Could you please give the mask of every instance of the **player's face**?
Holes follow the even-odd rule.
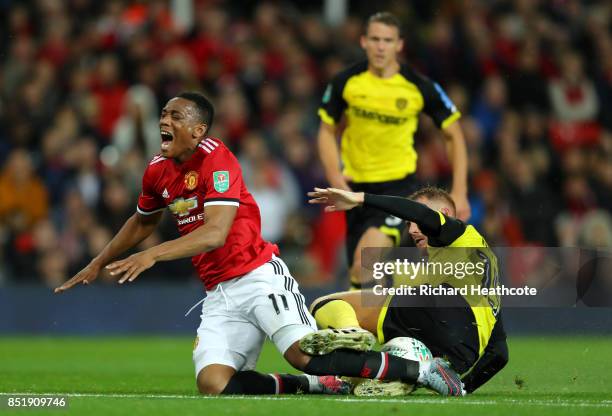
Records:
[[[442,212],[445,216],[454,217],[455,213],[451,210],[447,204],[441,201],[437,200],[431,200],[427,198],[417,198],[416,201],[425,205],[431,209]],[[410,221],[408,231],[410,235],[415,243],[416,247],[423,248],[428,247],[428,237],[422,233],[420,229],[416,223]]]
[[[378,22],[374,22],[368,25],[366,34],[361,37],[361,46],[365,51],[370,65],[378,70],[382,70],[397,62],[397,55],[402,49],[403,45],[403,41],[399,36],[399,31],[395,26],[391,26]]]
[[[195,104],[188,100],[179,97],[175,97],[168,102],[161,112],[160,121],[161,149],[161,153],[164,157],[176,159],[181,162],[187,160],[197,148],[198,143],[203,139],[206,131],[206,125],[200,121],[198,112]]]
[[[417,224],[413,222],[409,222],[409,227],[408,231],[415,244],[419,248],[423,248],[427,247],[428,243],[428,237],[423,234]],[[431,201],[426,198],[419,198],[415,201],[425,205],[431,208]]]
[[[409,222],[409,233],[414,242],[416,247],[420,248],[424,248],[427,247],[428,243],[428,237],[423,234],[422,233],[417,224],[413,222]]]

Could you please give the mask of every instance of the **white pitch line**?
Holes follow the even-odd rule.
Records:
[[[465,405],[498,405],[503,404],[560,407],[581,407],[612,408],[612,400],[603,400],[598,402],[582,401],[556,400],[524,399],[474,400],[470,398],[423,398],[414,396],[404,399],[383,399],[371,398],[337,397],[332,396],[324,397],[319,396],[318,399],[327,401],[357,403],[430,404],[438,405],[442,404]],[[285,401],[307,399],[309,395],[287,396],[219,396],[156,394],[131,394],[109,393],[75,393],[53,392],[40,393],[28,392],[0,392],[0,396],[58,396],[92,398],[119,398],[174,399],[209,400]]]

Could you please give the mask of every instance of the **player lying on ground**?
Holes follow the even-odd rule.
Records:
[[[441,358],[421,363],[373,352],[335,351],[326,355],[313,357],[301,351],[298,342],[303,336],[317,330],[314,319],[307,310],[297,284],[284,263],[278,256],[278,248],[261,238],[259,209],[244,183],[237,159],[219,140],[206,136],[212,122],[214,110],[211,103],[200,93],[183,93],[169,101],[162,110],[160,120],[161,154],[153,158],[144,174],[136,212],[96,258],[73,278],[57,288],[55,292],[64,292],[78,283],[89,284],[95,280],[104,266],[122,283],[131,282],[157,262],[190,257],[207,291],[193,355],[197,385],[200,392],[210,394],[263,394],[309,392],[347,393],[348,385],[334,377],[319,378],[301,375],[266,375],[253,371],[266,335],[292,366],[309,374],[357,376],[370,372],[372,377],[417,382],[444,395],[459,395],[463,393],[458,375]],[[118,261],[113,260],[148,237],[158,224],[164,208],[169,208],[176,220],[181,237],[155,246]]]
[[[399,337],[410,337],[418,339],[427,345],[434,356],[443,356],[449,359],[454,369],[460,373],[468,373],[462,378],[467,392],[472,392],[485,383],[506,365],[508,358],[506,337],[501,319],[499,298],[492,296],[480,299],[474,297],[429,295],[393,296],[376,295],[372,290],[336,293],[317,299],[310,308],[320,328],[349,328],[360,327],[376,335],[380,343]],[[455,208],[451,196],[441,189],[428,187],[415,192],[410,199],[350,192],[333,188],[317,189],[308,195],[312,197],[311,203],[327,204],[326,211],[348,210],[360,204],[377,208],[410,222],[409,233],[417,247],[451,247],[445,250],[430,250],[430,261],[434,255],[436,261],[457,261],[456,255],[466,257],[458,260],[469,262],[485,261],[489,266],[489,285],[497,285],[497,260],[495,255],[488,247],[485,240],[473,227],[455,219]],[[452,278],[445,282],[436,282],[447,285],[481,285],[484,277],[475,273],[459,280]],[[353,342],[341,332],[328,331],[328,344],[338,346],[350,346]],[[467,250],[452,250],[456,247],[471,248]],[[325,340],[318,338],[318,345],[325,344]],[[416,278],[415,283],[432,283],[421,281]]]

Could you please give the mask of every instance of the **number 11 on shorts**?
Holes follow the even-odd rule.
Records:
[[[268,297],[271,301],[275,310],[277,315],[280,314],[281,311],[280,311],[276,297],[278,296],[281,300],[283,305],[284,310],[289,310],[289,308],[287,300],[285,296],[286,295],[281,294],[277,295],[273,294],[269,294]]]

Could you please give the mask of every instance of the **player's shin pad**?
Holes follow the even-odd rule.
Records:
[[[398,381],[382,381],[374,379],[368,379],[356,384],[353,393],[357,396],[401,396],[410,394],[414,390],[414,386]]]
[[[370,351],[376,343],[376,339],[373,334],[366,330],[359,328],[345,328],[343,329],[327,329],[321,330],[305,335],[299,342],[300,349],[304,352],[310,355],[320,355],[327,354],[338,349],[349,349],[359,351]]]

